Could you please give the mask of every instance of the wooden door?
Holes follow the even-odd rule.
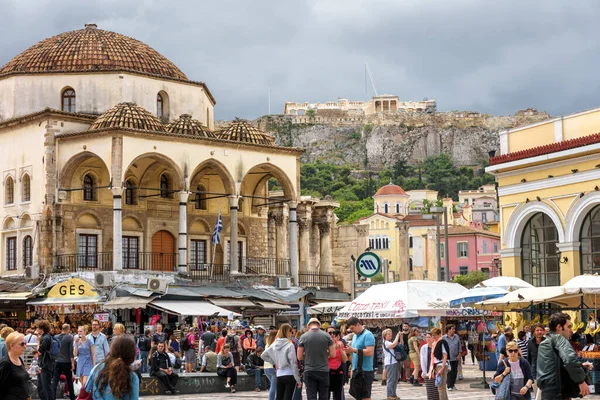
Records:
[[[168,232],[163,230],[154,234],[152,238],[152,261],[151,259],[152,270],[161,271],[174,271],[175,267],[175,241],[172,235]]]

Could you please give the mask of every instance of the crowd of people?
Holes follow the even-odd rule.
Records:
[[[93,320],[90,327],[82,326],[72,336],[70,325],[64,323],[60,333],[53,332],[50,323],[42,320],[24,334],[0,324],[0,384],[5,398],[24,400],[31,396],[35,376],[39,399],[55,400],[59,381],[65,380],[65,391],[71,399],[138,399],[142,373],[148,373],[163,382],[167,395],[178,395],[177,384],[181,373],[213,372],[225,378],[224,385],[235,394],[239,372],[255,378],[255,390],[261,391],[264,376],[269,385],[269,400],[300,400],[304,391],[308,400],[345,399],[345,385],[349,385],[349,393],[358,400],[369,400],[378,365],[377,350],[381,350],[384,369],[382,379],[388,400],[398,399],[397,388],[403,377],[408,384],[418,387],[423,386],[428,400],[447,400],[449,391],[456,390],[455,386],[461,358],[465,355],[465,344],[452,324],[445,325],[445,335],[439,327],[424,333],[406,323],[395,335],[391,328],[381,331],[382,342],[356,318],[349,318],[342,327],[328,326],[324,331],[319,320],[312,317],[304,330],[297,330],[285,322],[278,328],[272,325],[268,331],[261,326],[238,333],[234,326],[223,329],[219,336],[211,331],[201,333],[195,328],[183,331],[178,336],[158,323],[138,337],[126,333],[123,325],[115,324],[110,338],[102,332],[100,322]],[[526,399],[569,399],[589,394],[589,363],[581,362],[572,339],[573,325],[568,314],[552,314],[546,327],[540,324],[524,328],[515,339],[511,328],[507,326],[497,339],[498,364],[492,388],[511,400]],[[27,366],[24,360],[27,351],[32,352],[33,362]],[[73,384],[74,376],[82,383],[76,392]]]

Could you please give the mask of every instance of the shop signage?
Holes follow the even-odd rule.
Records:
[[[282,310],[278,311],[277,314],[279,316],[294,316],[301,315],[300,306],[298,303],[291,303],[293,304],[289,304],[290,308],[291,309]]]
[[[77,278],[72,278],[68,280],[60,283],[59,283],[52,287],[47,296],[49,298],[66,298],[89,297],[94,297],[98,296],[98,293],[94,291],[93,287],[89,283],[84,280]]]
[[[502,316],[502,312],[476,309],[472,308],[465,308],[461,309],[456,309],[446,310],[446,317],[466,317],[473,316],[477,317],[482,316],[497,317]]]
[[[99,314],[94,314],[94,319],[96,319],[100,322],[102,323],[105,322],[109,322],[109,313],[97,313]]]
[[[358,273],[362,276],[366,278],[371,278],[375,276],[380,273],[381,269],[381,261],[380,257],[376,254],[372,252],[365,252],[358,256],[356,260],[356,269]]]

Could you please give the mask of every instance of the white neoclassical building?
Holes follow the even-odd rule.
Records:
[[[332,206],[303,204],[299,196],[299,159],[302,149],[277,146],[272,137],[243,120],[236,120],[222,130],[214,131],[214,99],[205,83],[192,81],[170,61],[150,47],[134,39],[87,24],[84,29],[64,33],[41,41],[18,55],[0,69],[0,168],[2,172],[0,219],[0,276],[56,271],[142,270],[187,273],[202,279],[207,274],[206,264],[215,264],[212,274],[246,273],[293,276],[296,281],[325,279],[332,284],[331,239],[333,217]],[[210,239],[219,214],[223,216],[222,244],[213,247]],[[318,247],[316,261],[299,264],[299,260],[315,260],[314,249],[298,245],[298,229]],[[282,190],[275,195],[268,188],[275,184]]]

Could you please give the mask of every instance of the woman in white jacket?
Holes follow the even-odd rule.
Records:
[[[301,390],[301,381],[297,363],[296,349],[291,340],[292,327],[288,323],[282,324],[276,336],[275,342],[267,349],[262,354],[263,360],[276,366],[277,370],[277,391],[276,400],[292,400],[295,389]]]

